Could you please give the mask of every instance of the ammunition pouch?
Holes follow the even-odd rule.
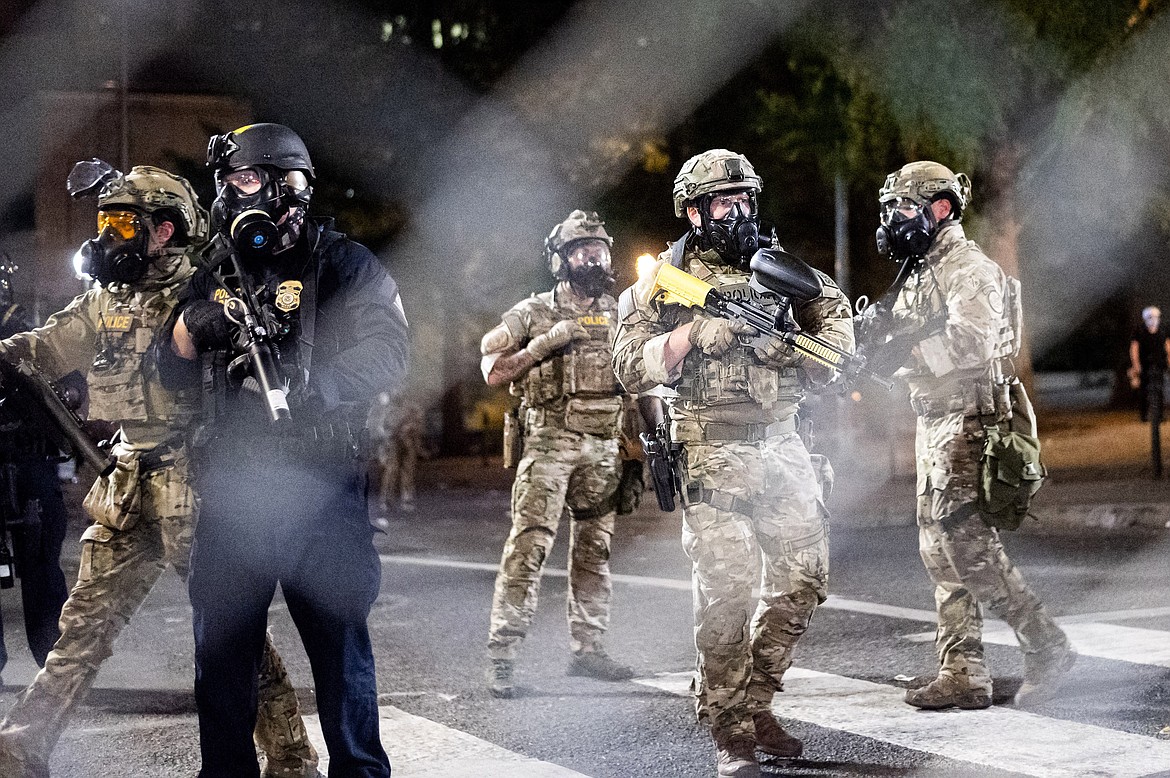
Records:
[[[989,526],[997,529],[1014,530],[1018,528],[1027,514],[1033,497],[1040,490],[1047,472],[1041,460],[1039,439],[1033,434],[1035,430],[1034,420],[1031,416],[1031,405],[1021,384],[1017,381],[1004,385],[1005,392],[1016,411],[1007,422],[985,425],[983,449],[979,464],[979,476],[977,506],[983,521]]]
[[[588,400],[574,397],[569,399],[564,410],[564,427],[569,431],[606,437],[616,437],[619,431],[623,405],[620,397],[601,398]]]
[[[984,429],[985,440],[980,465],[978,508],[985,523],[997,529],[1016,530],[1027,514],[1032,498],[1041,487],[1047,472],[1040,458],[1040,443],[1036,437],[1017,432],[1002,430],[995,426]]]
[[[522,456],[523,444],[523,432],[519,408],[508,411],[504,416],[503,439],[503,467],[508,468],[516,468]]]
[[[917,415],[926,418],[936,418],[960,412],[965,416],[973,417],[977,416],[1001,421],[1005,421],[1011,418],[1011,406],[1008,394],[1008,385],[985,375],[974,380],[964,382],[960,391],[942,396],[920,396],[911,398],[911,406]]]
[[[141,469],[140,452],[118,446],[116,466],[110,473],[97,479],[83,500],[83,508],[94,523],[119,531],[126,531],[136,525],[141,513],[141,495],[140,480],[142,473]]]
[[[671,438],[677,441],[693,443],[713,443],[726,442],[757,443],[772,437],[797,431],[797,420],[794,416],[781,421],[769,423],[740,423],[678,421],[672,423]]]
[[[615,499],[616,512],[620,515],[630,515],[639,507],[642,495],[645,490],[643,475],[644,468],[642,462],[636,459],[629,459],[621,462],[621,470],[619,483]]]

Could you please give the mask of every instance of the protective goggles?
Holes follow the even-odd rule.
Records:
[[[257,194],[267,184],[271,177],[264,169],[250,168],[243,168],[223,174],[221,178],[222,182],[233,187],[240,195],[247,196]],[[278,179],[295,192],[300,192],[308,188],[309,184],[308,179],[304,172],[299,170],[281,171],[283,175]]]
[[[923,213],[923,206],[914,200],[904,197],[897,197],[880,204],[880,214],[881,224],[888,226],[903,221],[916,218]]]
[[[608,270],[611,266],[611,256],[609,247],[603,241],[589,241],[576,246],[569,252],[568,259],[572,267],[593,266],[599,266]]]
[[[98,212],[97,219],[97,228],[99,237],[107,228],[112,230],[124,240],[129,240],[135,237],[143,227],[141,220],[136,212],[124,210],[103,210]]]
[[[755,210],[755,197],[749,192],[740,192],[738,193],[724,193],[716,194],[711,197],[709,211],[712,218],[721,219],[730,213],[738,206],[743,214],[747,216],[753,215]]]

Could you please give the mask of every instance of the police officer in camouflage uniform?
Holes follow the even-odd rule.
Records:
[[[37,329],[0,342],[0,359],[31,358],[53,380],[76,370],[88,374],[91,417],[114,421],[121,428],[112,452],[119,462],[112,475],[98,479],[84,501],[93,523],[84,531],[79,577],[60,615],[61,634],[42,669],[0,725],[0,774],[8,778],[47,777],[49,756],[75,707],[85,698],[102,662],[111,655],[114,641],[153,586],[168,562],[185,579],[198,505],[190,485],[185,435],[197,409],[198,393],[165,390],[147,350],[194,271],[189,256],[207,237],[208,219],[188,181],[156,167],[136,166],[125,176],[99,160],[78,164],[69,179],[72,195],[98,195],[98,237],[85,243],[80,251],[81,269],[98,283]],[[263,716],[254,733],[268,758],[265,776],[315,776],[317,756],[308,741],[293,690],[279,657],[268,641],[261,676]]]
[[[683,545],[693,565],[696,646],[698,651],[697,712],[713,733],[720,776],[758,776],[755,749],[779,756],[799,756],[803,744],[783,730],[769,710],[815,607],[826,598],[828,555],[827,528],[818,473],[797,430],[797,412],[806,388],[830,382],[832,372],[806,361],[777,340],[758,350],[740,344],[741,326],[651,298],[652,273],[621,294],[614,357],[615,370],[628,392],[643,392],[660,383],[675,389],[679,396],[668,400],[672,439],[683,444]],[[743,295],[773,309],[776,302],[749,289],[748,261],[760,245],[758,204],[762,181],[744,156],[720,148],[696,155],[684,164],[674,184],[675,215],[689,220],[689,232],[659,257],[731,295]],[[819,274],[824,294],[793,309],[798,326],[848,351],[852,349],[853,333],[848,301],[829,277]],[[752,594],[762,577],[764,586],[758,599]]]
[[[608,561],[615,520],[614,496],[618,486],[618,441],[623,404],[611,365],[611,337],[616,327],[616,302],[610,293],[612,282],[610,251],[613,242],[596,213],[575,210],[547,237],[545,256],[557,283],[552,291],[535,295],[515,304],[481,340],[482,371],[489,386],[511,385],[510,392],[521,397],[521,417],[525,428],[523,450],[512,492],[512,529],[505,545],[495,585],[489,634],[489,690],[497,697],[513,697],[513,663],[535,612],[542,568],[566,505],[571,519],[569,558],[568,611],[572,653],[568,673],[618,682],[633,677],[633,670],[612,660],[600,646],[608,625],[611,590]]]
[[[934,583],[939,622],[936,639],[940,668],[937,678],[924,687],[907,691],[906,702],[921,709],[986,708],[991,704],[992,684],[981,640],[983,605],[1011,625],[1025,654],[1025,680],[1014,701],[1027,706],[1049,698],[1077,655],[1005,553],[997,532],[983,521],[977,509],[977,487],[985,424],[1010,422],[1029,434],[1036,435],[1031,405],[1014,375],[1010,360],[1019,343],[1016,285],[973,241],[967,240],[959,221],[970,200],[970,180],[935,162],[909,163],[888,177],[880,193],[882,220],[878,239],[897,261],[918,261],[891,309],[898,330],[933,332],[920,340],[898,375],[907,382],[916,415],[917,510],[921,556]]]

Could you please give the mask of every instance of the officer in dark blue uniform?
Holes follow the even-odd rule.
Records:
[[[42,667],[50,650],[60,635],[58,623],[69,590],[60,563],[60,555],[67,528],[67,513],[57,472],[59,450],[20,412],[6,413],[5,404],[0,400],[0,502],[0,527],[9,537],[0,537],[0,586],[10,586],[14,575],[19,573],[27,642],[35,662]],[[11,277],[17,267],[5,256],[0,254],[0,340],[32,329],[32,323],[22,306],[14,302]],[[3,623],[0,618],[0,672],[6,666],[8,659]],[[71,373],[77,395],[84,393],[84,378]]]
[[[310,660],[332,776],[389,777],[390,765],[379,739],[376,680],[367,620],[380,584],[380,566],[367,516],[364,468],[356,452],[369,406],[379,391],[395,390],[404,382],[408,355],[407,325],[395,283],[371,251],[332,229],[332,221],[306,217],[314,173],[307,149],[293,130],[277,124],[253,124],[211,139],[207,164],[215,170],[218,194],[211,215],[218,234],[173,319],[171,335],[158,350],[160,373],[171,386],[203,382],[208,422],[197,436],[197,488],[202,505],[192,553],[189,591],[194,610],[197,702],[204,778],[232,778],[259,774],[252,738],[257,706],[256,687],[269,605],[279,583]]]

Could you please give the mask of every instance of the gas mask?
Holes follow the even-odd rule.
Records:
[[[922,256],[928,251],[937,230],[938,224],[930,207],[922,205],[908,198],[898,198],[881,203],[881,224],[876,231],[875,240],[878,253],[899,262],[909,258]]]
[[[579,242],[567,250],[567,279],[574,291],[583,297],[596,298],[612,290],[615,280],[611,268],[611,258],[609,248],[602,240],[589,240]]]
[[[290,249],[300,237],[312,189],[305,173],[299,170],[283,170],[266,166],[257,166],[217,173],[218,195],[211,208],[211,220],[214,229],[229,238],[243,257],[253,259],[269,258]]]
[[[719,192],[705,197],[699,204],[702,225],[697,229],[700,247],[704,250],[714,249],[726,264],[746,269],[751,258],[761,246],[759,219],[755,191],[748,190],[740,192]]]
[[[142,217],[133,210],[105,210],[98,213],[98,237],[84,242],[78,253],[77,270],[104,285],[112,283],[129,284],[141,279],[153,261],[148,254],[149,232]]]

